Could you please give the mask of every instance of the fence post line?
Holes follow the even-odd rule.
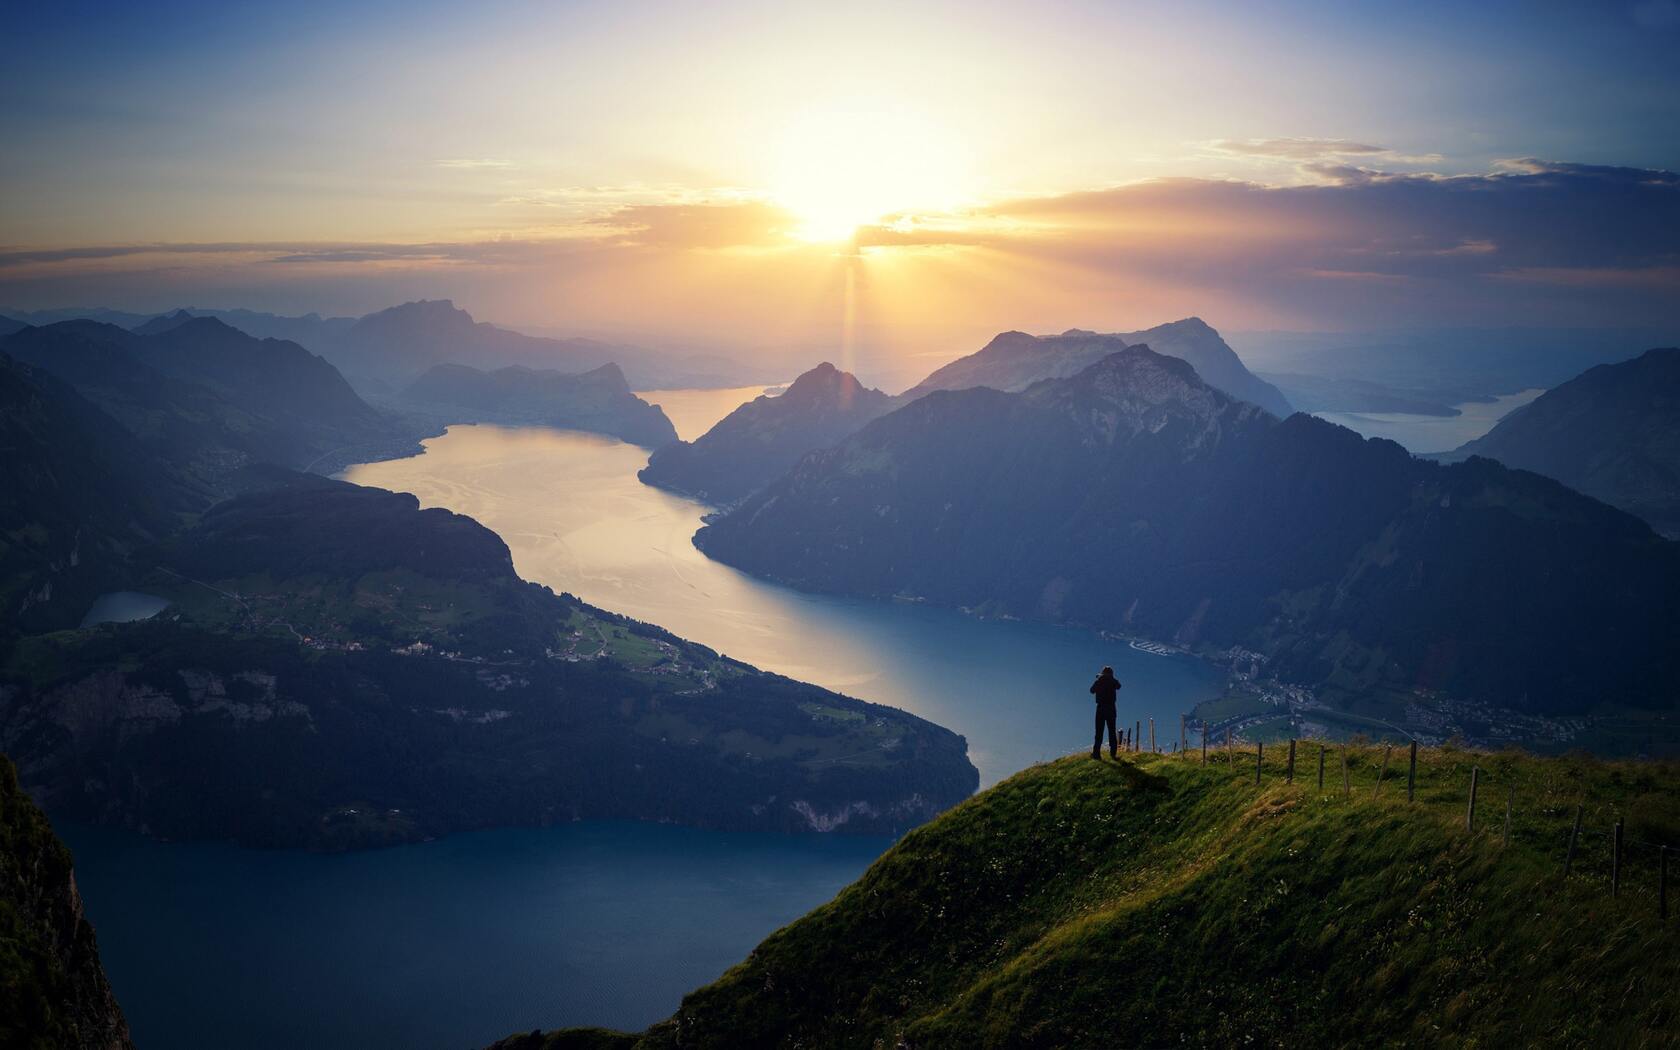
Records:
[[[1318,754],[1317,785],[1317,790],[1322,794],[1324,786],[1325,746],[1321,743]]]
[[[1180,732],[1179,749],[1182,753],[1187,750],[1187,739],[1186,716],[1181,713],[1180,723]]]
[[[1418,742],[1413,738],[1410,747],[1410,755],[1407,785],[1407,803],[1413,802],[1415,798],[1415,777],[1417,764]]]
[[[1291,737],[1289,744],[1289,748],[1286,773],[1286,783],[1292,784],[1295,765],[1295,758],[1297,741]]]
[[[1348,745],[1344,744],[1340,749],[1344,791],[1344,796],[1351,794],[1350,776],[1348,758]]]
[[[1201,764],[1205,766],[1207,763],[1207,725],[1204,718],[1201,724]]]
[[[1234,754],[1232,750],[1232,736],[1230,728],[1227,728],[1225,735],[1225,747],[1227,755],[1228,764],[1234,764]]]
[[[1149,723],[1149,740],[1151,747],[1151,753],[1157,753],[1156,737],[1155,730],[1155,721],[1152,716],[1148,721]]]
[[[1509,846],[1512,816],[1514,787],[1508,784],[1504,823],[1502,830],[1502,848]]]
[[[1261,766],[1263,759],[1263,741],[1257,741],[1256,766],[1255,783],[1258,787],[1261,781]]]
[[[1133,745],[1132,750],[1135,752],[1139,751],[1141,739],[1141,721],[1134,721]]]
[[[1473,824],[1476,804],[1479,779],[1479,766],[1473,766],[1468,805],[1466,816],[1466,831],[1473,831]]]
[[[1623,819],[1619,817],[1614,825],[1612,867],[1612,897],[1619,896],[1620,869],[1623,849],[1623,836],[1624,824]]]
[[[1569,876],[1578,841],[1578,837],[1582,826],[1583,806],[1578,804],[1569,839],[1563,874],[1565,880]]]
[[[1668,859],[1668,847],[1664,845],[1659,847],[1659,916],[1662,921],[1666,922],[1668,915],[1667,873]]]
[[[1385,745],[1383,759],[1377,780],[1373,788],[1372,798],[1376,798],[1379,794],[1389,761],[1392,749],[1392,745]]]

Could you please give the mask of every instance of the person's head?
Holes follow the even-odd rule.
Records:
[[[1114,673],[1111,666],[1104,666],[1101,671],[1101,675],[1107,677],[1113,677]]]

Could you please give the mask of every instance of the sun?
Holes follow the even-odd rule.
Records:
[[[897,104],[855,102],[822,105],[800,111],[784,130],[775,153],[771,185],[772,197],[800,222],[794,235],[811,242],[849,241],[861,227],[880,222],[884,217],[917,209],[944,208],[959,198],[968,181],[960,153],[944,127]]]

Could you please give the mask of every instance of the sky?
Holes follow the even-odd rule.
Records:
[[[181,305],[357,315],[414,297],[452,298],[482,319],[554,333],[610,336],[698,349],[809,348],[942,355],[998,330],[1135,329],[1196,313],[1221,328],[1323,331],[1464,325],[1675,326],[1680,316],[1680,8],[1675,0],[1622,3],[871,3],[410,3],[160,3],[15,5],[2,16],[8,65],[0,92],[0,309],[99,305],[146,312]]]

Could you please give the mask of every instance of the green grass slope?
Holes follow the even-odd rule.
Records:
[[[1301,745],[1294,784],[1284,784],[1284,748],[1267,748],[1263,784],[1255,787],[1255,756],[1141,756],[1118,763],[1073,757],[1027,770],[908,835],[835,900],[773,935],[722,979],[687,996],[675,1018],[617,1044],[647,1047],[1015,1047],[1217,1045],[1658,1046],[1680,1041],[1680,917],[1657,919],[1657,842],[1680,846],[1680,765],[1428,749],[1420,754],[1416,802],[1406,801],[1406,752],[1396,748],[1379,789],[1381,746],[1352,746],[1345,794],[1339,750],[1329,744],[1324,790],[1317,788],[1318,743]],[[1626,821],[1621,893],[1610,897],[1610,829],[1618,817]],[[1585,825],[1568,882],[1559,877],[1577,804]],[[1478,825],[1464,828],[1472,766],[1480,767]],[[565,1047],[582,1033],[556,1033],[508,1045]],[[1503,834],[1507,798],[1512,814],[1508,845]]]

